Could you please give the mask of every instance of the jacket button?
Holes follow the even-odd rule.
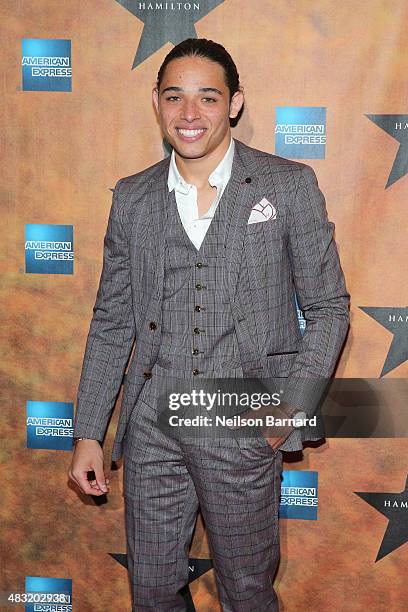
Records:
[[[194,375],[197,375],[201,372],[196,368],[195,367],[192,371],[193,376]]]
[[[195,307],[195,311],[198,312],[202,311],[201,310],[201,306],[197,305]]]
[[[150,371],[147,371],[143,372],[143,375],[146,379],[150,379],[152,376],[152,372]]]
[[[194,355],[198,355],[199,353],[199,349],[195,348],[192,349],[192,354]]]
[[[149,324],[150,331],[151,330],[155,330],[157,329],[157,325],[156,322],[152,321]]]
[[[251,177],[247,177],[246,179],[245,177],[245,183],[250,184],[252,180]]]
[[[201,262],[197,262],[196,265],[196,267],[200,269],[201,267],[202,269],[203,264]]]
[[[200,290],[204,287],[200,284],[196,284],[196,286],[195,286],[197,290]]]

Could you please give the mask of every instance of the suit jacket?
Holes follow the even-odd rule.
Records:
[[[227,198],[231,215],[225,249],[231,306],[235,324],[244,376],[282,376],[292,383],[291,403],[310,414],[315,410],[314,399],[307,385],[313,379],[329,378],[332,374],[349,326],[349,298],[333,236],[334,224],[328,220],[324,197],[319,189],[314,172],[309,166],[251,148],[235,139],[235,151]],[[122,454],[122,443],[131,412],[157,358],[160,345],[165,246],[165,212],[169,196],[167,180],[170,159],[166,158],[143,171],[119,180],[115,186],[104,246],[103,268],[87,341],[77,399],[74,436],[103,440],[134,342],[135,347],[124,383],[122,404],[111,460],[117,460]],[[263,223],[247,224],[252,207],[264,197],[276,208],[276,218]],[[302,338],[298,328],[293,300],[295,290],[306,320],[306,329]],[[293,450],[301,448],[302,430],[291,436]],[[239,274],[244,256],[248,267],[248,280],[245,284]],[[253,305],[254,295],[258,304],[255,312]]]

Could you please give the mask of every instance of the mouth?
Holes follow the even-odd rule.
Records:
[[[193,142],[198,140],[203,136],[206,131],[206,129],[204,128],[192,129],[176,128],[177,135],[184,141],[187,142]]]

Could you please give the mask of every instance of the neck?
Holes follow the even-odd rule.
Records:
[[[208,186],[208,181],[209,177],[224,157],[229,147],[231,140],[231,136],[229,132],[227,136],[222,142],[218,148],[204,157],[195,159],[183,158],[175,151],[175,158],[178,170],[183,178],[187,183],[195,185],[199,189]]]

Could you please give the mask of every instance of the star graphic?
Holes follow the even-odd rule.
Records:
[[[223,2],[225,0],[201,0],[197,2],[179,2],[175,1],[159,2],[152,2],[136,0],[115,0],[121,5],[145,24],[132,67],[132,70],[168,42],[177,44],[188,38],[198,38],[194,24]]]
[[[385,361],[380,376],[381,377],[388,373],[403,363],[408,360],[408,307],[399,308],[387,307],[359,307],[365,312],[393,334],[393,338]]]
[[[375,561],[376,562],[401,546],[408,541],[408,474],[405,489],[400,493],[354,492],[358,496],[369,504],[389,519],[388,524]]]
[[[408,114],[390,114],[374,115],[368,114],[365,116],[400,143],[392,168],[385,187],[387,188],[408,173]]]
[[[186,605],[186,612],[196,612],[192,597],[190,592],[189,585],[194,581],[209,571],[213,566],[212,559],[193,558],[189,558],[188,562],[189,570],[189,577],[188,584],[180,590]],[[123,567],[127,568],[127,555],[118,553],[109,553],[111,557],[120,563]]]

